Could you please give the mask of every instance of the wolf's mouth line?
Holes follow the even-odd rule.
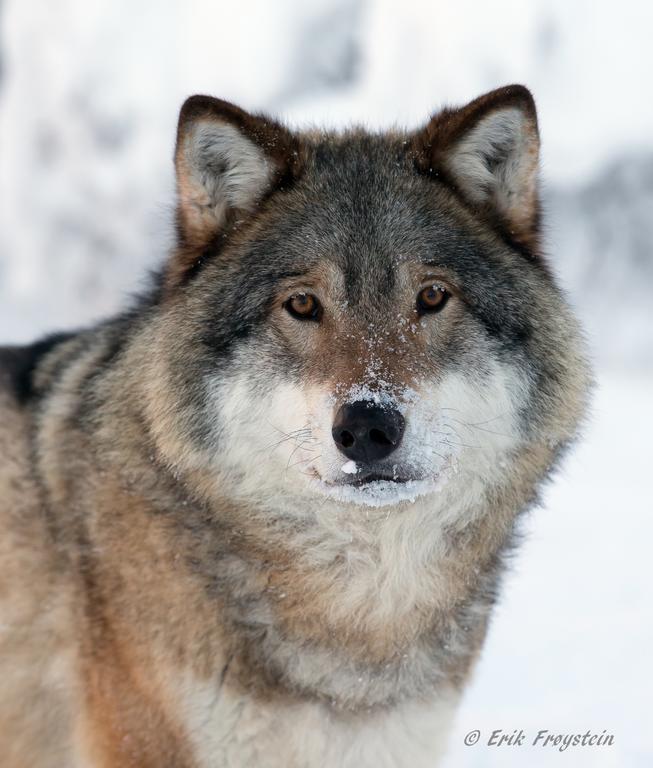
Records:
[[[412,478],[396,476],[392,474],[378,473],[369,473],[348,482],[345,484],[355,487],[365,486],[375,482],[390,482],[398,484],[402,484],[407,482]]]
[[[421,478],[405,476],[400,476],[389,473],[369,473],[351,480],[337,482],[325,480],[315,471],[315,478],[329,488],[337,489],[341,488],[362,489],[371,487],[378,483],[387,483],[399,486],[420,480]]]
[[[354,479],[353,477],[345,481],[336,481],[324,479],[315,466],[311,467],[310,473],[316,481],[326,489],[334,491],[343,491],[348,489],[353,492],[368,492],[375,489],[406,488],[417,485],[435,483],[441,481],[452,467],[452,459],[449,456],[435,474],[419,476],[407,474],[403,475],[393,472],[372,472],[362,473]]]

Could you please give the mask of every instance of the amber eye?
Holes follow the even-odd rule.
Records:
[[[310,294],[302,293],[297,293],[290,297],[283,305],[286,310],[295,318],[301,320],[308,320],[319,321],[322,313],[322,308],[316,297]]]
[[[433,285],[422,289],[419,293],[417,299],[417,309],[420,314],[438,312],[442,310],[447,302],[450,296],[449,292],[443,287],[437,285]]]

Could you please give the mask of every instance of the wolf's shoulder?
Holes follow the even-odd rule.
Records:
[[[25,346],[0,346],[0,531],[5,539],[17,518],[16,509],[24,511],[33,504],[36,494],[33,481],[31,441],[33,422],[33,405],[36,401],[35,375],[42,362],[64,339],[64,335],[58,334]]]
[[[31,449],[32,419],[31,409],[28,405],[31,371],[38,365],[39,351],[32,345],[27,346],[0,347],[0,534],[2,541],[0,548],[0,560],[3,576],[7,573],[8,563],[15,560],[16,540],[27,539],[20,533],[35,520],[34,510],[38,497],[33,474],[33,457]],[[10,548],[6,542],[13,542]]]
[[[0,507],[6,507],[15,494],[24,495],[29,484],[30,464],[32,457],[30,445],[33,434],[34,421],[33,416],[37,409],[37,405],[45,392],[42,386],[37,385],[37,378],[41,369],[52,360],[61,361],[62,350],[74,334],[55,334],[28,345],[18,346],[0,346]]]
[[[49,335],[30,344],[19,346],[0,346],[0,394],[4,407],[10,407],[11,402],[17,407],[27,406],[37,395],[37,389],[35,381],[35,374],[44,360],[61,352],[66,344],[77,335],[70,332]]]

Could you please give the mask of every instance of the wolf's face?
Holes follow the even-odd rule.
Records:
[[[447,489],[478,497],[502,481],[523,448],[542,444],[552,453],[571,435],[572,421],[561,399],[570,395],[575,330],[570,315],[537,252],[537,129],[532,101],[525,89],[511,88],[487,96],[461,110],[437,115],[425,130],[414,134],[373,136],[366,134],[292,136],[279,126],[221,103],[196,97],[182,111],[177,153],[180,246],[167,280],[177,337],[170,362],[180,428],[188,434],[188,457],[214,473],[217,484],[234,496],[331,497],[341,502],[383,506]]]

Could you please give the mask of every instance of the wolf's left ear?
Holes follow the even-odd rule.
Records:
[[[191,249],[201,248],[207,245],[235,219],[251,213],[265,195],[298,173],[300,160],[297,140],[287,129],[267,117],[250,114],[230,103],[209,96],[191,96],[183,105],[179,116],[175,160],[178,202],[177,221],[182,246]]]
[[[512,240],[531,250],[536,248],[539,220],[538,172],[539,164],[539,137],[535,104],[529,89],[519,85],[511,85],[491,92],[458,109],[447,109],[434,116],[431,121],[416,137],[417,164],[420,169],[451,184],[476,211],[498,221]]]

